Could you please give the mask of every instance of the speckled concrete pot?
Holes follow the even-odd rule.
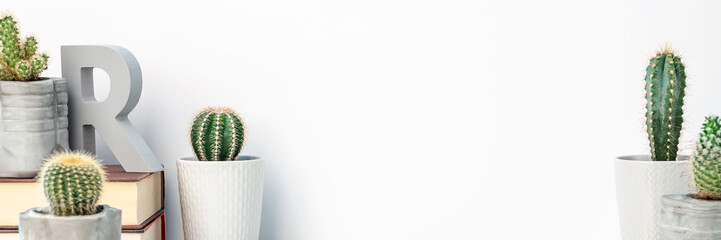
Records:
[[[658,227],[661,204],[661,196],[671,194],[685,194],[693,191],[693,185],[690,170],[690,162],[686,160],[657,162],[651,161],[650,155],[636,155],[632,156],[624,156],[616,158],[615,163],[616,193],[619,212],[619,218],[622,240],[659,240]],[[688,159],[685,156],[679,159]]]
[[[721,239],[721,201],[717,200],[704,200],[696,199],[686,194],[680,194],[678,195],[666,195],[662,197],[661,202],[662,206],[659,230],[661,240],[688,240],[711,239]]]
[[[21,240],[121,240],[121,210],[110,207],[106,205],[100,205],[101,210],[97,214],[81,216],[55,216],[45,212],[45,208],[35,208],[27,210],[19,215],[19,231]]]
[[[0,81],[0,177],[23,178],[33,178],[41,166],[44,160],[54,147],[56,139],[54,120],[55,103],[57,102],[58,124],[61,145],[68,149],[68,108],[67,81],[63,78],[51,78],[43,80],[25,82],[13,81]]]
[[[235,161],[199,161],[194,158],[182,158],[177,161],[178,180],[184,235],[186,240],[258,240],[260,229],[261,212],[263,189],[263,170],[264,160],[257,157],[247,156],[241,156]]]

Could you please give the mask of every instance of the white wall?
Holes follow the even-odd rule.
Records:
[[[46,76],[60,76],[60,45],[105,43],[125,46],[137,56],[145,76],[142,99],[130,118],[166,166],[168,226],[169,239],[182,239],[174,159],[191,155],[186,133],[192,115],[206,105],[231,105],[241,113],[249,127],[245,153],[267,158],[262,240],[463,239],[619,239],[613,180],[612,157],[647,152],[643,129],[642,77],[649,56],[665,42],[672,42],[682,53],[690,76],[684,142],[691,142],[705,114],[720,113],[721,67],[721,1],[583,1],[373,0],[155,1],[139,0],[107,1],[12,1],[3,1],[2,7],[13,11],[21,23],[23,33],[34,32],[53,59]],[[101,146],[100,155],[112,162],[112,155]]]

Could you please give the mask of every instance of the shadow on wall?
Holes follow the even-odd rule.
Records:
[[[283,229],[279,225],[278,213],[279,205],[279,200],[282,199],[280,186],[277,181],[277,177],[268,170],[273,169],[266,165],[265,172],[263,200],[260,233],[260,240],[274,240],[278,239],[278,230]],[[267,159],[265,164],[268,164]]]

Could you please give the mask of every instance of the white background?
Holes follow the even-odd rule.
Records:
[[[183,239],[177,191],[175,159],[192,155],[188,140],[188,126],[194,114],[206,105],[230,105],[240,112],[247,125],[247,143],[242,154],[263,156],[267,161],[262,240],[479,239],[619,239],[612,160],[617,155],[646,153],[647,147],[643,130],[643,73],[649,57],[665,42],[673,43],[683,55],[689,77],[684,146],[691,142],[705,114],[720,113],[721,67],[721,1],[588,1],[368,0],[158,1],[136,0],[110,1],[46,1],[4,0],[1,5],[15,13],[23,33],[34,33],[53,59],[44,76],[60,76],[60,46],[67,44],[117,44],[131,50],[140,62],[144,77],[143,96],[130,118],[165,166],[169,239]],[[116,161],[103,145],[98,152],[109,164]],[[99,96],[108,89],[106,81],[98,81]]]

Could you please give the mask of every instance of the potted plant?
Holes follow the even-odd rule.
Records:
[[[666,195],[662,197],[661,221],[659,227],[661,239],[670,240],[721,239],[721,119],[717,116],[708,116],[704,124],[691,159],[692,170],[697,194],[684,194]]]
[[[195,157],[182,158],[177,161],[178,181],[184,234],[186,240],[203,239],[225,240],[226,239],[255,240],[259,238],[262,199],[263,189],[263,159],[251,156],[238,156],[244,143],[244,125],[240,117],[230,108],[207,108],[199,113],[193,122],[190,132],[190,138]]]
[[[671,48],[667,46],[652,57],[646,71],[645,83],[646,99],[646,127],[651,153],[650,155],[640,155],[622,156],[615,159],[615,171],[617,198],[622,238],[626,240],[649,240],[658,239],[658,223],[660,208],[660,196],[669,194],[686,193],[690,191],[689,161],[684,156],[677,157],[678,144],[683,120],[683,106],[686,83],[685,68],[680,58]]]
[[[120,240],[121,232],[121,211],[106,205],[95,206],[101,193],[106,173],[94,156],[88,153],[64,151],[52,154],[43,166],[38,177],[49,205],[47,208],[35,208],[27,210],[19,215],[19,231],[21,240],[46,240],[67,239],[90,240]]]
[[[41,166],[43,161],[57,143],[68,148],[67,115],[67,81],[62,78],[39,78],[40,73],[46,69],[49,56],[44,53],[37,53],[38,43],[34,36],[29,36],[24,39],[20,39],[16,21],[11,14],[5,13],[0,16],[0,40],[2,47],[0,54],[0,177],[29,178],[34,177]]]

